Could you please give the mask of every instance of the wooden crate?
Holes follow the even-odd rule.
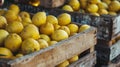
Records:
[[[98,64],[107,64],[119,55],[120,55],[120,40],[119,40],[116,42],[112,44],[111,41],[99,40],[101,39],[97,40],[96,50],[97,52],[97,58]]]
[[[93,16],[89,14],[86,13],[86,14],[75,12],[70,12],[59,9],[54,9],[50,11],[50,14],[56,15],[57,16],[62,13],[68,13],[72,16],[72,20],[73,22],[77,22],[83,24],[88,24],[92,26],[97,27],[97,31],[98,29],[97,34],[98,39],[108,40],[109,41],[114,37],[120,33],[120,25],[119,27],[120,23],[120,14],[119,14],[116,16],[104,15],[99,17],[95,16]]]
[[[120,67],[120,55],[118,56],[110,62],[108,63],[110,64],[106,65],[96,66],[97,67]]]
[[[69,67],[94,67],[96,63],[96,52],[94,51],[92,52],[91,52],[83,57],[81,58],[77,61],[68,66]]]
[[[72,36],[65,40],[61,41],[56,44],[45,49],[43,49],[37,52],[32,53],[16,59],[15,60],[11,60],[7,61],[4,59],[5,60],[1,59],[0,60],[0,67],[46,67],[50,66],[48,67],[53,67],[57,65],[65,60],[66,60],[74,56],[75,55],[79,54],[90,48],[93,48],[91,47],[95,46],[96,42],[96,29],[92,27],[91,28],[83,32],[79,33],[76,35]]]

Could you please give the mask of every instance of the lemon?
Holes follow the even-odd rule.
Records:
[[[79,0],[80,2],[80,6],[82,9],[86,9],[87,5],[87,0]]]
[[[91,13],[91,15],[98,16],[100,16],[99,13]]]
[[[28,54],[33,52],[36,51],[40,50],[40,46],[38,42],[34,39],[33,38],[29,38],[25,40],[22,42],[22,44],[21,49],[23,54]]]
[[[98,6],[95,4],[90,4],[89,6],[88,4],[87,11],[90,13],[96,13],[98,10]]]
[[[73,12],[74,11],[70,5],[66,5],[62,7],[63,10]]]
[[[101,9],[97,12],[101,15],[106,14],[108,14],[108,11],[105,9]]]
[[[14,33],[9,35],[8,36],[5,40],[5,47],[9,49],[13,52],[17,52],[21,46],[22,40],[20,36],[18,34]]]
[[[31,5],[36,7],[40,5],[40,0],[33,0],[29,1],[29,5],[30,3]]]
[[[39,26],[46,23],[46,13],[44,12],[39,12],[35,14],[32,18],[33,25],[34,24],[37,26]]]
[[[2,28],[6,27],[7,23],[7,21],[5,17],[4,16],[0,16],[0,28]]]
[[[0,46],[3,46],[5,38],[10,34],[5,30],[3,29],[0,29]]]
[[[39,44],[41,49],[46,48],[49,46],[46,40],[42,39],[39,39],[37,40]]]
[[[12,21],[14,22],[10,23],[6,26],[6,30],[11,33],[19,33],[23,30],[23,26],[21,22],[16,21]]]
[[[9,23],[16,20],[17,19],[17,15],[11,10],[7,10],[4,16],[6,17],[4,18],[6,18],[8,23]]]
[[[55,30],[59,29],[61,26],[57,24],[55,24],[54,27]]]
[[[20,12],[19,14],[22,19],[25,18],[30,18],[30,14],[28,12],[24,11]]]
[[[108,7],[109,11],[111,11],[116,12],[120,10],[120,2],[116,0],[114,1],[112,1],[109,5],[109,9]]]
[[[59,67],[67,67],[69,64],[69,60],[68,62],[67,60],[63,62],[56,66]]]
[[[47,23],[40,26],[40,33],[48,35],[51,35],[54,31],[54,27],[52,23]]]
[[[102,1],[99,0],[89,0],[89,2],[93,4],[96,4]]]
[[[69,38],[68,37],[67,31],[66,33],[64,30],[56,30],[51,36],[52,40],[59,41]]]
[[[66,27],[68,27],[70,31],[70,34],[77,33],[78,31],[78,26],[75,24],[70,24]]]
[[[40,38],[39,30],[38,29],[35,25],[31,24],[27,24],[29,25],[26,25],[20,34],[20,35],[22,38],[24,40],[28,38],[31,38],[36,39]]]
[[[40,39],[43,39],[47,41],[48,42],[51,40],[49,36],[44,34],[41,34],[40,37]]]
[[[69,63],[72,63],[78,60],[79,59],[78,55],[74,56],[72,58],[68,59]]]
[[[18,58],[23,56],[24,55],[19,53],[15,55],[17,56],[16,57]]]
[[[90,26],[86,24],[82,25],[79,29],[79,32],[82,32],[90,28]]]
[[[18,6],[14,4],[13,4],[9,6],[9,10],[11,10],[16,14],[17,14],[21,11],[20,10],[19,6]]]
[[[30,18],[26,17],[24,18],[22,18],[22,22],[23,26],[25,26],[32,23],[32,20]]]
[[[18,21],[21,22],[22,20],[22,18],[18,15],[16,20],[14,21]]]
[[[114,12],[109,11],[108,14],[114,16],[118,15],[116,14],[118,13]]]
[[[55,41],[49,41],[49,46],[53,45],[59,42]]]
[[[58,24],[58,21],[56,17],[52,15],[48,15],[46,21],[47,22],[52,23],[54,26],[54,24]]]
[[[100,10],[101,9],[107,9],[108,7],[108,5],[106,3],[102,2],[101,2],[97,4]]]
[[[69,5],[74,9],[72,10],[76,10],[75,11],[80,9],[80,4],[78,0],[70,0],[69,3]]]
[[[104,2],[108,5],[111,3],[111,0],[101,0]]]
[[[61,25],[66,25],[70,24],[71,20],[71,16],[67,13],[63,13],[59,15],[58,18],[58,24]]]
[[[8,49],[3,47],[0,47],[0,58],[11,58],[13,56],[12,52]]]
[[[65,30],[63,31],[67,32],[68,35],[70,35],[70,29],[66,26],[62,26],[58,29]]]

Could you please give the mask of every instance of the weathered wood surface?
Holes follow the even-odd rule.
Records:
[[[110,46],[109,47],[104,40],[103,43],[97,43],[96,47],[97,55],[97,59],[98,63],[106,64],[110,63],[108,62],[110,61],[117,57],[120,53],[120,40],[118,41],[112,45]],[[104,45],[103,46],[103,44],[104,44]]]
[[[96,63],[96,52],[94,52],[96,51],[92,52],[83,57],[77,61],[68,66],[69,67],[94,67],[94,66]]]
[[[57,65],[65,60],[70,58],[74,56],[75,55],[79,54],[83,52],[91,47],[93,47],[96,43],[96,29],[92,27],[90,29],[86,30],[86,31],[70,37],[67,39],[57,43],[57,44],[54,45],[42,50],[33,53],[20,58],[18,58],[14,60],[7,62],[7,66],[8,65],[11,67],[53,67]]]

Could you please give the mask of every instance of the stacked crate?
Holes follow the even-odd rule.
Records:
[[[96,67],[100,66],[101,65],[110,65],[108,64],[113,62],[110,62],[120,54],[119,47],[120,49],[119,39],[118,39],[120,35],[120,15],[118,14],[117,16],[103,15],[99,17],[90,15],[89,14],[85,14],[74,12],[70,12],[59,9],[55,9],[51,11],[51,15],[52,14],[68,13],[72,15],[72,21],[81,23],[82,24],[88,24],[97,28],[97,44],[95,50],[96,48],[97,54],[97,63]]]

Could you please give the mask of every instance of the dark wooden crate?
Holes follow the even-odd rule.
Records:
[[[50,66],[48,67],[53,67],[66,60],[74,56],[75,55],[79,54],[87,50],[88,49],[93,48],[91,47],[95,46],[96,42],[96,29],[92,27],[91,28],[87,30],[76,35],[72,36],[65,40],[61,41],[56,44],[45,49],[43,49],[37,52],[32,53],[16,59],[15,60],[11,60],[7,61],[4,59],[5,60],[1,59],[0,60],[0,67],[46,67]]]
[[[96,50],[97,52],[97,63],[102,65],[103,64],[107,64],[119,55],[120,55],[120,41],[119,39],[116,43],[112,44],[107,41],[103,40],[97,40]]]
[[[83,57],[81,58],[77,61],[68,66],[69,67],[94,67],[96,63],[96,52],[94,51],[92,52],[91,52]]]
[[[88,24],[92,26],[97,27],[97,31],[98,29],[97,34],[98,39],[108,40],[109,41],[114,37],[120,33],[120,15],[115,16],[105,15],[99,16],[101,17],[93,16],[91,15],[86,13],[86,14],[75,12],[70,12],[59,9],[54,9],[49,12],[49,13],[57,16],[62,13],[69,13],[71,15],[73,23],[74,22],[75,22],[83,24]]]

